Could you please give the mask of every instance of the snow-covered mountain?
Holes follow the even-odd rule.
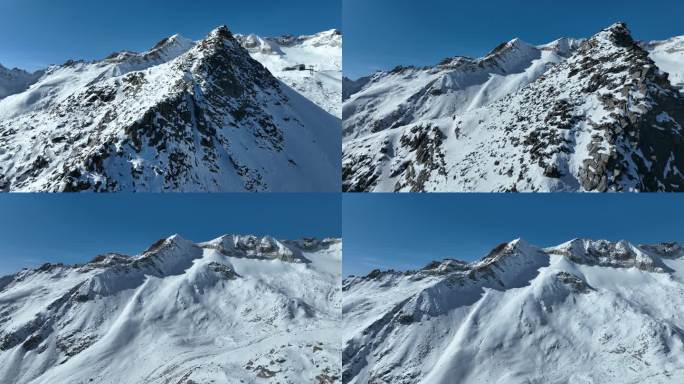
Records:
[[[195,244],[176,235],[159,241],[137,257],[104,253],[83,266],[48,265],[0,278],[0,381],[13,384],[66,383],[136,383],[308,383],[331,384],[339,381],[341,366],[339,328],[341,309],[340,267],[341,263],[341,243],[339,239],[279,241],[269,237],[239,236],[229,235],[205,243]]]
[[[49,68],[42,77],[25,91],[0,100],[0,190],[23,191],[340,191],[340,121],[277,79],[265,68],[250,57],[226,27],[220,27],[211,32],[205,39],[195,42],[176,35],[163,40],[145,53],[121,52],[97,62],[71,62]]]
[[[655,62],[658,67],[669,74],[670,82],[674,85],[680,88],[680,92],[684,92],[684,36],[678,36],[667,40],[661,41],[653,41],[641,44],[643,48],[647,50],[650,56]]]
[[[432,68],[398,67],[391,71],[375,73],[354,92],[345,93],[343,109],[343,191],[684,191],[684,141],[682,129],[684,122],[684,99],[677,88],[681,38],[647,44],[635,42],[625,24],[618,23],[585,40],[562,39],[540,46],[533,46],[516,39],[501,45],[481,59],[461,57],[449,58]],[[657,65],[671,69],[673,82]]]
[[[344,320],[343,383],[445,384],[502,383],[510,384],[549,383],[635,383],[664,384],[684,382],[684,248],[678,244],[634,245],[626,241],[613,242],[576,239],[555,247],[542,249],[519,240],[499,245],[481,260],[470,263],[449,259],[431,263],[419,271],[402,272],[377,270],[364,277],[349,277],[343,281],[343,316]]]
[[[354,94],[358,92],[371,80],[371,76],[365,76],[355,80],[353,80],[345,76],[344,76],[342,80],[343,83],[342,98],[344,102]]]
[[[0,64],[0,100],[10,95],[25,91],[28,87],[38,80],[43,73],[42,71],[31,73],[17,68],[9,69]]]
[[[330,113],[341,118],[342,100],[342,36],[340,31],[333,29],[312,35],[298,36],[262,37],[253,34],[247,35],[235,35],[243,47],[247,49],[252,57],[266,67],[276,77]]]

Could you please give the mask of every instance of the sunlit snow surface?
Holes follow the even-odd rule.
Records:
[[[160,41],[152,50],[143,53],[121,52],[96,62],[70,62],[50,68],[26,90],[0,100],[0,191],[127,191],[232,192],[250,191],[305,192],[340,191],[340,120],[276,78],[244,50],[226,27],[220,27],[211,32],[205,39],[195,42],[176,35]]]
[[[654,246],[636,246],[624,241],[615,243],[577,239],[556,247],[540,249],[519,240],[499,246],[481,261],[468,264],[450,260],[434,263],[422,270],[404,273],[376,271],[365,277],[348,277],[343,284],[344,349],[343,356],[343,382],[350,383],[450,384],[585,383],[619,384],[632,383],[666,384],[684,381],[684,278],[684,251],[680,245],[671,243]]]
[[[251,56],[262,64],[279,79],[336,117],[341,117],[342,103],[342,34],[337,30],[328,30],[311,36],[265,38],[255,35],[240,35],[236,36],[243,46],[249,51]],[[298,65],[304,65],[305,70],[299,70]]]
[[[3,383],[191,383],[327,383],[340,378],[340,294],[341,242],[337,239],[284,241],[246,236],[227,236],[205,243],[195,244],[176,236],[156,242],[146,253],[133,257],[110,254],[98,257],[88,264],[76,267],[47,265],[38,270],[27,270],[0,279],[0,378]]]
[[[561,39],[542,46],[534,46],[516,39],[500,45],[483,58],[451,57],[431,67],[398,67],[388,72],[379,72],[350,85],[356,92],[346,94],[343,106],[343,191],[445,192],[450,191],[684,191],[684,149],[683,145],[684,99],[680,95],[682,56],[681,38],[645,44],[634,42],[625,24],[618,23],[585,40]],[[662,125],[656,116],[664,112],[672,118]]]

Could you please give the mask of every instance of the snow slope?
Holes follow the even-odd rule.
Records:
[[[561,39],[537,48],[515,39],[498,47],[482,59],[458,57],[445,60],[437,66],[425,68],[401,67],[374,75],[343,103],[343,191],[680,191],[684,189],[684,139],[681,133],[684,122],[684,99],[639,43],[634,42],[625,24],[618,23],[585,40]]]
[[[342,77],[342,36],[340,31],[334,29],[315,34],[296,37],[292,36],[270,37],[264,38],[253,34],[247,35],[235,35],[243,47],[249,51],[251,56],[262,64],[276,77],[336,117],[341,117]],[[302,64],[307,70],[299,70]],[[313,70],[309,71],[310,66]]]
[[[333,383],[340,378],[340,343],[338,332],[341,303],[340,271],[341,243],[338,239],[281,241],[269,237],[225,236],[205,243],[195,244],[176,235],[159,241],[137,257],[106,253],[81,266],[49,265],[0,278],[0,378],[3,383],[131,383]]]
[[[555,247],[541,249],[519,240],[499,245],[480,261],[469,263],[452,260],[432,263],[421,270],[407,272],[375,271],[365,277],[348,277],[343,283],[344,350],[343,355],[343,383],[447,384],[457,382],[462,384],[485,383],[527,384],[596,383],[676,383],[684,380],[684,322],[681,311],[684,306],[684,249],[676,243],[637,246],[625,241],[613,242],[576,239]]]
[[[371,76],[365,84],[361,83],[361,90],[351,94],[349,100],[344,103],[343,115],[344,119],[344,139],[348,140],[382,130],[395,128],[410,122],[433,119],[447,115],[459,114],[485,105],[519,89],[535,80],[553,64],[559,62],[577,47],[578,41],[565,39],[540,47],[530,45],[516,38],[499,46],[483,58],[477,59],[462,57],[445,58],[438,66],[421,68],[399,66],[389,72],[379,72]]]
[[[71,62],[49,68],[39,80],[25,91],[0,100],[0,190],[23,191],[340,191],[340,121],[272,76],[262,65],[250,58],[226,27],[219,27],[198,43],[175,35],[162,41],[145,53],[120,52],[98,62]]]

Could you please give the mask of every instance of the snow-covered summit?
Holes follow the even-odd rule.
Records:
[[[240,257],[262,259],[277,259],[283,261],[297,263],[305,263],[310,262],[302,254],[300,246],[301,242],[288,242],[277,240],[268,236],[264,237],[227,235],[211,241],[202,245],[204,247],[214,248],[224,255],[235,257]],[[318,244],[322,243],[317,240],[312,240]],[[303,246],[304,249],[312,249],[309,247]]]
[[[25,191],[339,191],[339,121],[277,79],[245,51],[226,27],[218,27],[202,40],[194,42],[175,36],[163,40],[148,52],[137,54],[125,52],[97,62],[73,62],[52,68],[27,90],[0,100],[0,190]]]
[[[652,245],[634,245],[624,239],[613,243],[606,240],[574,239],[555,247],[547,248],[546,252],[567,257],[574,262],[582,264],[628,268],[633,267],[645,270],[663,272],[662,258],[681,257],[681,246],[676,243],[668,243]]]
[[[143,62],[162,63],[174,59],[187,51],[193,47],[195,42],[178,34],[176,34],[161,40],[157,43],[148,51],[140,53],[129,51],[125,51],[113,53],[106,58],[103,62],[117,62],[121,63],[125,62],[130,64],[138,62],[140,66]]]
[[[562,56],[568,56],[578,49],[581,44],[586,40],[584,39],[564,38],[560,38],[549,43],[542,45],[538,46],[539,49],[545,50],[549,50],[553,51]]]
[[[515,39],[499,46],[482,59],[454,58],[429,68],[408,68],[375,74],[358,86],[343,104],[343,189],[347,191],[677,191],[684,188],[684,149],[682,135],[684,100],[668,74],[658,67],[658,60],[635,41],[624,23],[617,23],[585,40],[563,39],[537,47]]]
[[[286,46],[290,47],[296,45],[324,46],[331,47],[342,47],[342,33],[337,29],[332,29],[323,31],[310,35],[304,35],[298,36],[286,35],[268,38],[266,39],[277,42],[280,46]]]
[[[251,251],[250,257],[224,253],[212,246],[217,240],[196,244],[176,235],[156,242],[138,255],[104,254],[83,265],[47,265],[0,278],[0,375],[5,381],[20,384],[65,382],[136,383],[201,382],[227,383],[256,381],[289,383],[310,382],[333,382],[340,377],[339,339],[335,330],[339,327],[341,245],[339,239],[278,241],[270,237],[227,235],[220,239],[235,239]],[[275,245],[284,244],[310,262],[298,263],[271,257]],[[316,249],[291,244],[319,244]]]
[[[379,71],[370,76],[368,80],[356,86],[355,92],[350,92],[343,106],[344,130],[343,135],[344,141],[387,129],[391,129],[422,120],[449,116],[481,107],[521,88],[537,78],[552,64],[560,61],[570,52],[533,46],[517,38],[503,43],[481,58],[458,56],[446,58],[436,65],[424,67],[399,66],[388,72]]]
[[[433,262],[421,270],[404,272],[375,271],[365,277],[348,277],[343,284],[344,344],[343,361],[343,382],[350,383],[385,382],[447,384],[457,377],[460,383],[505,382],[587,382],[620,383],[646,380],[653,383],[669,383],[684,378],[683,338],[678,330],[683,325],[677,309],[684,303],[681,293],[684,287],[684,253],[677,242],[636,246],[626,241],[575,239],[560,245],[543,249],[519,240],[500,244],[480,260],[468,263],[451,259]]]

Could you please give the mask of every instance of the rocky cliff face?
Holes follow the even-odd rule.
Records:
[[[612,242],[603,240],[575,239],[558,246],[542,249],[519,240],[499,245],[480,260],[470,263],[451,259],[431,263],[421,270],[404,272],[374,271],[365,277],[349,277],[343,281],[343,314],[344,322],[343,383],[452,383],[456,376],[460,383],[505,382],[588,382],[619,383],[644,380],[655,383],[667,383],[682,379],[684,336],[677,311],[682,301],[684,254],[679,243],[635,245],[626,241]]]
[[[0,189],[13,191],[339,191],[339,121],[277,80],[270,72],[248,55],[225,26],[210,32],[204,40],[193,42],[176,36],[161,41],[151,51],[141,54],[126,52],[114,54],[104,61],[91,63],[75,62],[52,68],[28,91],[0,100]]]
[[[452,76],[427,81],[424,90],[391,109],[374,109],[375,100],[364,96],[364,90],[375,90],[388,82],[386,74],[377,75],[377,85],[372,81],[345,103],[344,133],[346,138],[343,150],[343,189],[350,191],[388,190],[397,191],[679,191],[683,189],[684,145],[682,138],[684,99],[669,78],[631,36],[626,26],[619,22],[585,41],[562,40],[539,47],[532,47],[516,40],[503,44],[479,62],[464,58],[449,59],[440,66],[455,65],[466,73],[458,82]],[[481,68],[503,68],[497,73]],[[426,71],[440,71],[439,66]]]

